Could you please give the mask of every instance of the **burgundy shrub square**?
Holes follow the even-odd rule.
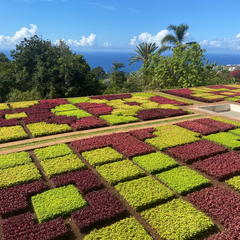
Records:
[[[178,159],[184,162],[189,163],[199,160],[217,155],[228,151],[229,150],[225,147],[213,142],[205,140],[200,141],[189,144],[167,149],[166,153],[173,157]]]
[[[78,171],[74,172],[71,172],[54,177],[51,179],[55,187],[59,187],[71,184],[77,185],[76,186],[82,193],[86,194],[86,193],[91,191],[96,190],[103,188],[103,184],[102,183],[91,171],[87,169],[87,170]]]
[[[32,108],[28,107],[30,108],[18,108],[14,110],[18,113],[23,112],[25,112],[27,115],[36,114],[49,112],[49,109],[45,108],[30,107]]]
[[[148,154],[156,151],[155,150],[155,149],[143,142],[131,136],[128,137],[128,138],[123,141],[119,141],[118,143],[113,143],[113,147],[119,152],[128,158],[134,158],[132,157]]]
[[[208,118],[200,118],[202,119],[197,119],[193,121],[196,122],[194,121],[207,125],[215,127],[219,129],[219,131],[226,131],[231,130],[236,128],[236,126],[229,124],[218,121]]]
[[[87,110],[87,112],[89,108],[93,108],[104,107],[108,106],[108,105],[101,103],[103,104],[94,103],[84,102],[82,103],[76,103],[75,105],[80,108],[84,110]]]
[[[136,117],[144,121],[145,120],[151,120],[156,119],[165,118],[165,112],[164,114],[163,109],[144,109],[146,110],[142,110],[138,111]]]
[[[39,181],[27,184],[16,186],[2,190],[0,192],[0,215],[5,218],[6,217],[12,216],[16,214],[22,213],[26,211],[27,211],[28,207],[27,197],[29,197],[42,192],[46,190],[46,187],[42,179]]]
[[[79,120],[78,120],[74,123],[71,124],[71,127],[76,130],[81,130],[95,128],[108,126],[107,122],[94,116],[90,116],[88,117],[84,117]]]
[[[110,106],[106,106],[104,107],[88,108],[88,110],[87,111],[91,114],[97,116],[97,117],[101,115],[107,115],[111,114],[111,113],[114,108]]]
[[[155,97],[151,97],[150,100],[151,101],[156,102],[160,104],[175,104],[179,106],[188,105],[190,104],[176,100],[163,97],[159,96],[153,96]]]
[[[6,120],[4,119],[0,119],[0,127],[13,126],[20,125],[20,122],[16,119],[10,119]]]
[[[210,86],[207,88],[220,89],[218,88],[223,88],[231,90],[239,89],[237,88],[223,85],[217,85],[215,86]]]
[[[75,116],[69,116],[69,117],[64,115],[60,115],[58,116],[54,116],[50,118],[45,119],[45,122],[48,124],[56,123],[57,124],[69,124],[69,125],[74,123],[79,119]]]
[[[124,215],[126,212],[125,208],[122,205],[120,201],[116,199],[116,198],[108,189],[104,188],[104,189],[98,191],[94,191],[89,193],[85,196],[87,201],[91,204],[87,207],[77,211],[73,212],[71,216],[77,226],[81,231],[101,225],[110,220],[112,220]]]
[[[201,123],[196,121],[183,121],[185,122],[176,123],[175,125],[182,127],[187,129],[201,134],[202,135],[207,135],[219,132],[219,128],[217,128],[217,127],[204,124]]]
[[[155,136],[152,133],[156,130],[153,128],[147,128],[145,129],[141,129],[137,130],[129,131],[129,134],[133,136],[142,141],[143,141],[149,138],[153,138]]]
[[[113,95],[107,95],[93,96],[89,98],[94,99],[105,99],[111,101],[109,100],[123,99],[127,98],[131,98],[133,96],[130,94],[115,94]]]
[[[40,103],[32,106],[31,108],[35,109],[33,108],[40,109],[48,109],[49,110],[56,107],[56,106],[61,105],[53,102],[51,103],[44,102],[46,103]]]
[[[41,224],[35,224],[30,212],[28,212],[23,214],[7,218],[2,221],[3,239],[6,240],[25,240],[29,239],[40,240],[46,239],[51,240],[55,240],[59,238],[65,237],[68,235],[69,231],[65,225],[62,218],[58,218]]]
[[[140,106],[141,104],[142,103],[134,102],[125,102],[127,103],[123,103],[131,106],[137,105]]]
[[[46,103],[51,104],[52,103],[60,105],[61,104],[69,104],[69,102],[65,99],[44,99],[46,100],[41,100],[38,102],[42,103]]]
[[[200,161],[193,163],[193,166],[197,169],[219,180],[225,179],[231,177],[240,173],[240,152],[234,151],[233,151],[221,154],[208,158],[202,161]]]
[[[0,110],[0,117],[4,117],[5,114],[13,114],[13,112],[9,109],[5,110]]]
[[[220,186],[212,186],[207,188],[206,188],[187,195],[190,201],[196,205],[202,210],[208,214],[213,218],[218,220],[222,224],[228,227],[234,224],[238,224],[240,217],[240,196],[237,194]]]
[[[29,116],[31,117],[23,118],[22,120],[25,124],[36,123],[41,122],[45,119],[43,117],[39,117],[38,118],[37,113],[35,117],[35,113],[34,115]]]
[[[181,109],[163,109],[163,113],[165,114],[165,117],[171,117],[183,115],[187,115],[188,113],[188,112]]]

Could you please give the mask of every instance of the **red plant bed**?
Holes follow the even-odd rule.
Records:
[[[91,191],[96,190],[103,188],[103,185],[101,181],[89,170],[81,170],[83,171],[71,172],[58,176],[54,177],[51,179],[55,187],[59,187],[71,184],[77,185],[76,186],[82,193],[86,194],[86,193]]]
[[[93,96],[89,98],[94,99],[105,99],[111,101],[109,100],[121,99],[130,98],[133,96],[130,94],[118,94],[114,95],[109,95]]]
[[[131,106],[137,105],[140,106],[141,104],[142,103],[134,102],[125,102],[127,103],[123,103]]]
[[[63,99],[44,99],[46,100],[41,100],[38,102],[42,103],[46,103],[51,104],[52,103],[60,105],[61,104],[69,104],[69,102],[67,100]]]
[[[37,116],[37,113],[36,116],[33,115],[29,117],[25,118],[22,119],[22,121],[26,124],[35,123],[42,122],[44,119],[44,117],[41,117]]]
[[[218,220],[221,223],[228,227],[235,223],[238,224],[240,216],[240,196],[237,194],[229,190],[225,189],[221,186],[213,186],[188,194],[187,196],[191,202],[198,206],[201,209],[208,214],[213,218]]]
[[[113,147],[119,152],[128,158],[131,158],[137,156],[144,155],[150,153],[155,152],[155,149],[143,142],[142,142],[135,138],[131,136],[130,136],[126,139],[118,143],[113,143]]]
[[[136,116],[138,118],[144,121],[145,120],[151,120],[156,119],[165,118],[165,112],[164,114],[163,109],[145,109],[147,110],[142,110],[138,111],[138,112]]]
[[[208,158],[202,161],[200,161],[193,163],[193,166],[197,169],[219,180],[220,180],[231,177],[235,175],[240,173],[240,153],[236,151],[233,151],[221,154],[220,154],[216,156]]]
[[[0,117],[2,117],[6,114],[13,114],[13,112],[9,109],[5,110],[0,110]]]
[[[82,231],[100,225],[104,224],[104,223],[117,218],[125,214],[126,212],[125,208],[122,205],[109,190],[105,188],[106,189],[103,189],[98,191],[94,191],[89,193],[85,196],[87,201],[91,204],[87,207],[72,213],[71,215],[78,228]]]
[[[58,116],[54,116],[50,118],[45,119],[45,122],[48,124],[56,123],[57,124],[69,124],[69,125],[74,123],[79,119],[75,116],[69,116],[69,117],[64,115],[60,115]]]
[[[52,102],[54,103],[50,103],[44,102],[46,103],[40,103],[32,106],[31,108],[35,109],[33,108],[40,109],[48,109],[48,110],[56,107],[57,106],[61,105],[56,103]]]
[[[105,121],[94,116],[90,116],[88,117],[84,117],[79,120],[78,120],[74,123],[71,124],[71,127],[76,130],[81,130],[95,128],[108,126],[108,125]]]
[[[149,138],[153,138],[155,136],[152,133],[156,130],[153,128],[145,128],[147,129],[143,129],[137,130],[129,131],[129,134],[133,136],[142,141],[143,141]]]
[[[231,90],[239,89],[238,88],[232,87],[221,85],[217,85],[215,86],[210,86],[207,88],[220,89],[218,88],[223,88]]]
[[[196,121],[183,121],[185,122],[176,123],[175,125],[182,127],[187,129],[201,134],[202,135],[207,135],[219,132],[219,128],[218,128],[214,126],[206,125]]]
[[[187,115],[188,113],[188,112],[181,109],[163,109],[163,111],[166,117],[171,117],[183,115]]]
[[[183,102],[176,100],[171,99],[159,96],[153,96],[155,97],[151,97],[150,100],[151,101],[156,102],[160,104],[177,104],[178,106],[189,105],[188,103]]]
[[[0,127],[11,126],[13,126],[20,125],[19,121],[16,119],[10,119],[6,120],[4,119],[0,119]]]
[[[109,106],[103,103],[101,104],[95,103],[91,103],[85,102],[83,103],[76,103],[75,105],[80,108],[84,110],[89,110],[87,109],[92,108],[105,107]]]
[[[210,141],[204,140],[200,141],[185,145],[167,149],[166,152],[167,154],[187,163],[214,156],[228,151],[228,149],[216,143]]]
[[[18,108],[14,110],[18,113],[23,112],[24,112],[28,115],[35,114],[37,114],[49,112],[49,109],[45,108],[41,108],[33,107],[31,108]]]
[[[28,212],[23,214],[7,218],[7,219],[2,220],[3,239],[6,240],[25,240],[29,239],[40,240],[46,239],[51,240],[55,240],[66,236],[69,232],[69,231],[63,222],[63,218],[59,218],[40,224],[35,224],[30,212]]]
[[[28,205],[27,198],[34,195],[42,192],[46,190],[46,186],[42,180],[39,181],[23,185],[16,186],[2,190],[0,192],[0,215],[5,218],[6,217],[13,216],[13,215],[25,212],[28,208]]]
[[[218,121],[212,119],[206,118],[200,118],[202,119],[198,119],[194,120],[194,121],[207,125],[212,126],[219,129],[219,131],[226,131],[231,130],[236,128],[236,126],[229,124]]]
[[[87,110],[88,112],[98,117],[98,116],[103,115],[107,115],[111,114],[111,113],[114,108],[110,106],[105,106],[107,107],[102,107],[90,108]]]

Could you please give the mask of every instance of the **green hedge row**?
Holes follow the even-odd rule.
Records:
[[[70,116],[75,116],[80,119],[80,118],[85,117],[91,116],[92,115],[87,112],[83,110],[79,109],[77,110],[73,110],[65,111],[57,112],[54,114],[59,115],[64,115],[69,117]]]
[[[2,155],[0,155],[0,169],[4,169],[14,167],[20,165],[29,164],[27,163],[32,163],[32,160],[29,154],[30,153],[24,152],[17,152],[19,153],[14,153]]]
[[[229,124],[231,124],[237,127],[240,127],[240,122],[234,121],[235,120],[230,120],[225,118],[214,116],[216,117],[210,117],[210,119],[211,119],[222,122]]]
[[[152,226],[163,239],[174,240],[178,239],[180,240],[193,239],[198,236],[205,233],[213,228],[214,224],[209,218],[199,211],[194,208],[190,203],[185,202],[181,199],[175,199],[167,203],[151,209],[146,211],[142,213],[142,217],[146,219],[148,223]]]
[[[233,150],[235,150],[240,149],[240,136],[237,136],[232,134],[228,132],[223,132],[219,133],[213,134],[207,136],[203,136],[203,138],[217,143],[222,145]]]
[[[100,229],[99,230],[95,229],[88,235],[83,239],[86,240],[97,240],[101,239],[108,240],[118,239],[127,240],[151,240],[153,239],[146,231],[143,227],[134,217],[130,217],[122,220],[111,225]]]
[[[54,158],[67,155],[72,153],[72,150],[65,144],[60,144],[52,146],[36,149],[34,151],[35,155],[36,155],[39,161],[42,161],[47,159]]]
[[[40,174],[34,163],[30,163],[28,164],[22,165],[11,168],[3,169],[0,170],[0,189],[1,189],[21,184],[35,181],[40,180],[42,176]]]
[[[141,156],[135,157],[132,160],[141,167],[148,172],[152,174],[159,173],[163,171],[165,171],[174,167],[178,166],[178,164],[175,160],[168,156],[160,152],[155,152],[157,153],[153,153]]]
[[[86,168],[86,165],[78,158],[76,154],[68,154],[70,155],[63,156],[61,157],[48,159],[41,162],[41,164],[43,167],[48,177],[52,178],[54,176],[64,173],[68,172],[82,169]]]
[[[184,195],[188,193],[202,188],[210,185],[210,180],[209,180],[201,175],[195,171],[190,169],[189,168],[184,166],[180,166],[172,169],[168,171],[156,175],[159,180],[178,193]]]
[[[119,153],[115,150],[109,147],[104,147],[106,148],[95,149],[97,150],[87,151],[82,153],[83,157],[94,167],[99,166],[106,163],[109,163],[122,160],[123,159],[123,155]]]
[[[112,185],[114,185],[120,182],[122,182],[133,179],[141,177],[146,175],[145,174],[144,171],[137,166],[133,164],[130,160],[122,160],[124,161],[114,162],[109,164],[105,164],[101,166],[97,166],[96,168],[99,173]]]
[[[150,207],[154,205],[152,204],[160,203],[174,197],[174,195],[172,191],[166,187],[164,186],[154,178],[152,176],[148,176],[142,178],[129,181],[122,183],[120,183],[114,187],[119,191],[119,192],[128,202],[136,211],[140,211],[146,208],[146,207]]]
[[[157,137],[145,140],[145,142],[155,147],[160,150],[164,150],[168,148],[190,143],[195,142],[200,140],[199,135],[200,137],[200,134],[183,128],[175,125],[167,125],[163,126],[160,126],[155,128],[156,130],[153,134]]]
[[[69,111],[74,110],[78,110],[78,108],[72,104],[64,104],[60,105],[55,107],[56,108],[51,109],[51,112],[56,114],[58,112]]]
[[[63,216],[77,210],[87,206],[87,202],[84,199],[79,193],[76,187],[72,185],[68,185],[63,187],[52,189],[36,195],[31,198],[34,209],[36,213],[38,219],[40,223],[53,219],[60,216]]]
[[[44,122],[38,122],[40,123],[35,123],[27,124],[27,126],[34,137],[38,137],[48,135],[54,134],[67,132],[72,131],[71,127],[66,124],[60,124],[62,125],[54,124],[48,124]]]
[[[28,136],[27,134],[22,127],[23,126],[12,126],[10,127],[1,127],[0,130],[0,141],[1,143],[6,142],[17,140],[25,139],[29,137]]]
[[[25,112],[21,112],[21,113],[10,114],[6,114],[5,117],[5,119],[20,119],[26,117],[28,117],[26,113]]]
[[[100,116],[100,118],[113,125],[121,124],[125,123],[136,122],[138,121],[138,118],[130,116],[125,116],[109,115],[104,115]]]
[[[25,101],[23,102],[18,102],[10,103],[11,107],[12,105],[12,108],[16,109],[14,108],[26,108],[32,106],[39,103],[37,102],[39,101]]]

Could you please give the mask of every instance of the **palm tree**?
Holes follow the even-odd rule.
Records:
[[[173,30],[175,34],[174,35],[170,34],[168,34],[162,39],[161,44],[167,48],[169,49],[172,47],[167,47],[165,46],[167,43],[175,45],[183,45],[183,42],[186,32],[189,28],[190,27],[186,24],[181,24],[178,26],[174,25],[170,24],[167,29],[169,30]],[[195,42],[188,42],[185,44],[193,44],[197,42]]]
[[[149,43],[143,42],[139,44],[136,46],[137,50],[133,50],[138,54],[132,53],[129,54],[134,55],[127,61],[132,61],[129,64],[129,66],[134,63],[140,61],[144,61],[148,60],[149,56],[149,54],[153,54],[156,49],[157,51],[158,46],[156,46],[156,43]]]

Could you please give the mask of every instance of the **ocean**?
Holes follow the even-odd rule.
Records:
[[[136,71],[141,68],[142,64],[142,62],[138,62],[134,63],[130,66],[129,65],[129,61],[127,60],[131,59],[131,57],[130,52],[89,52],[81,51],[83,52],[76,51],[77,54],[82,54],[92,69],[98,66],[101,66],[104,70],[105,72],[110,71],[112,67],[112,63],[116,61],[119,62],[123,62],[126,68],[122,68],[123,71],[128,72]],[[205,52],[205,58],[208,59],[210,64],[215,62],[216,61],[217,61],[217,65],[229,65],[240,64],[240,53],[233,54],[221,53],[209,53]],[[8,58],[10,59],[10,52],[5,50],[0,50],[0,52],[1,52],[5,53]],[[166,53],[162,55],[171,55]],[[131,52],[134,53],[134,51]]]

